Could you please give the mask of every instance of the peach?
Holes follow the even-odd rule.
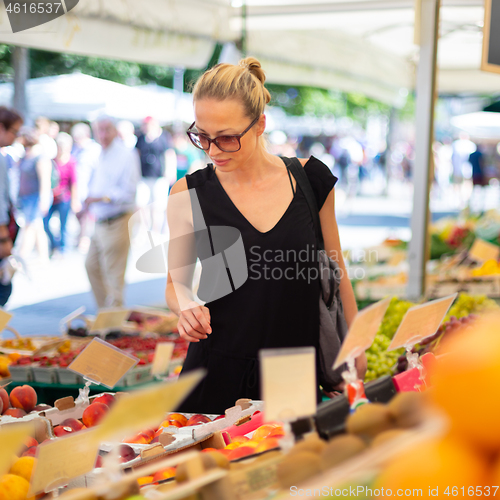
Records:
[[[52,408],[50,405],[44,404],[39,404],[34,407],[33,411],[35,411],[39,412],[48,410]]]
[[[199,425],[205,423],[211,422],[211,419],[205,415],[199,414],[195,414],[197,415],[194,415],[187,421],[186,426],[190,426]]]
[[[240,446],[244,446],[249,447],[256,449],[258,446],[260,442],[261,441],[256,441],[252,439],[253,440],[250,440],[241,444]]]
[[[97,402],[90,405],[84,410],[82,418],[83,424],[87,427],[92,427],[97,425],[107,413],[109,410],[108,406],[102,403]]]
[[[21,418],[26,415],[27,415],[26,411],[16,408],[10,408],[5,411],[4,411],[3,415],[7,415],[11,416],[15,418]]]
[[[106,393],[100,396],[96,397],[92,402],[92,404],[96,403],[97,402],[102,403],[106,405],[110,408],[116,402],[116,398],[113,395]]]
[[[279,424],[270,423],[272,424],[265,424],[257,428],[254,433],[252,439],[255,440],[260,440],[272,436],[274,437],[283,436],[284,434],[282,426]]]
[[[227,445],[226,445],[224,449],[228,450],[232,450],[237,448],[241,446],[240,445],[239,443],[231,443]]]
[[[200,451],[202,452],[216,452],[220,450],[210,447],[209,448],[205,448]]]
[[[24,385],[13,388],[10,394],[10,401],[13,407],[24,410],[28,413],[32,411],[37,404],[37,396],[36,392],[32,387],[27,385]]]
[[[60,425],[55,427],[54,427],[53,431],[55,436],[57,437],[61,437],[72,433],[75,432],[71,427],[67,426]]]
[[[186,426],[187,424],[188,419],[183,415],[179,413],[170,413],[161,424],[162,427],[174,426],[179,428],[182,427]]]
[[[30,436],[29,436],[25,438],[24,445],[26,448],[30,448],[31,447],[36,446],[39,444],[36,439]]]
[[[66,427],[70,427],[75,432],[86,428],[84,424],[77,419],[73,418],[68,418],[61,422],[60,426]]]
[[[255,449],[255,453],[259,453],[273,449],[279,448],[279,443],[278,439],[273,437],[269,437],[264,439],[260,441],[258,445]]]
[[[175,477],[176,469],[175,467],[170,467],[159,471],[154,474],[153,478],[153,482],[161,481],[164,480]]]
[[[139,444],[150,444],[152,440],[153,440],[155,436],[155,432],[150,430],[140,432],[131,438],[129,438],[122,441],[126,443]]]
[[[2,404],[2,408],[3,414],[9,407],[10,409],[10,401],[9,396],[7,392],[4,388],[0,388],[0,399],[2,400],[3,406]]]
[[[255,452],[255,449],[251,447],[244,446],[240,446],[229,453],[228,458],[230,461],[245,457],[251,455]]]

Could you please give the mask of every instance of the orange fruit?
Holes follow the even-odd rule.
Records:
[[[500,315],[496,314],[479,320],[472,331],[458,332],[444,343],[442,352],[447,354],[439,359],[432,374],[432,390],[428,392],[435,404],[449,415],[452,432],[466,440],[476,447],[488,452],[500,451],[500,434],[497,429],[500,418],[500,398],[496,395],[500,385],[500,337],[497,326],[500,319]]]
[[[28,456],[26,456],[18,459],[12,466],[10,470],[10,474],[13,474],[24,478],[29,482],[31,479],[34,467],[36,463],[36,458]]]
[[[137,479],[138,484],[141,486],[152,483],[153,481],[153,476],[145,476]]]
[[[379,491],[379,498],[389,498],[391,494],[384,495],[380,494],[382,487],[385,493],[389,488],[394,496],[398,489],[407,490],[421,490],[417,497],[421,498],[437,498],[430,493],[438,489],[438,498],[448,499],[453,496],[452,487],[457,487],[459,493],[458,497],[462,497],[462,486],[466,497],[469,486],[475,487],[485,485],[487,465],[485,459],[463,443],[450,437],[439,439],[426,440],[406,450],[392,459],[377,480],[373,488]],[[448,487],[449,496],[445,494]]]
[[[28,481],[22,477],[16,475],[10,474],[6,474],[0,478],[0,500],[27,500],[28,490],[29,492],[30,485]],[[30,497],[31,500],[34,497]]]

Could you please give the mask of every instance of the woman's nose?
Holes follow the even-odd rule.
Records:
[[[218,148],[214,142],[211,142],[208,152],[209,155],[212,156],[217,154],[221,152],[222,151]]]

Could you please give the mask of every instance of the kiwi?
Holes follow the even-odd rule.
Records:
[[[388,403],[388,408],[397,426],[403,428],[410,428],[419,425],[423,420],[423,397],[422,393],[414,392],[403,392],[398,394]]]
[[[380,433],[395,427],[393,419],[388,407],[381,403],[368,403],[359,407],[353,414],[349,415],[346,421],[346,429],[348,433],[360,436],[368,440]]]
[[[282,462],[277,465],[277,474],[279,483],[282,488],[287,489],[294,485],[298,484],[321,471],[321,460],[318,454],[308,451],[299,451],[295,453],[285,456]]]
[[[356,435],[346,434],[334,438],[326,445],[321,454],[321,462],[323,471],[338,465],[363,451],[366,447],[365,441]]]
[[[394,428],[396,429],[391,429],[383,432],[377,435],[373,440],[371,444],[372,447],[378,446],[386,442],[396,438],[407,433],[407,431],[399,428]]]
[[[295,444],[291,450],[290,450],[289,454],[295,453],[299,451],[310,451],[314,453],[319,454],[323,451],[326,446],[326,442],[319,438],[318,434],[312,434],[301,441]]]

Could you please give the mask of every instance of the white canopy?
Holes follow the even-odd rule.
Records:
[[[247,0],[247,53],[261,58],[269,82],[288,84],[306,84],[346,91],[356,91],[398,106],[415,83],[415,65],[418,59],[419,47],[413,43],[415,17],[413,0],[254,0]],[[66,15],[37,28],[11,35],[6,12],[0,12],[0,42],[30,47],[164,65],[200,68],[206,65],[213,51],[215,41],[230,42],[240,39],[243,26],[238,0],[212,0],[81,0],[75,8]],[[500,75],[480,72],[484,0],[442,0],[438,88],[440,93],[476,92],[497,93],[500,88]]]
[[[105,113],[120,119],[126,119],[138,123],[148,116],[154,116],[163,124],[172,123],[177,120],[188,122],[193,120],[192,101],[191,96],[185,94],[179,95],[173,90],[157,86],[131,87],[80,73],[33,79],[27,82],[27,98],[31,117],[44,116],[54,120],[87,120],[91,121],[101,113]],[[12,105],[13,83],[0,84],[0,104]]]

